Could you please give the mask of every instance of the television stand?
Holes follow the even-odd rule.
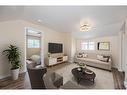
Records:
[[[46,66],[51,66],[61,63],[69,61],[68,60],[68,56],[58,56],[56,57],[48,57],[46,62]]]

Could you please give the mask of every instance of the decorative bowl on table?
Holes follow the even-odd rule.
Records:
[[[80,67],[77,68],[78,71],[82,71],[82,68]]]
[[[93,74],[93,71],[89,70],[85,70],[85,73],[88,74]]]

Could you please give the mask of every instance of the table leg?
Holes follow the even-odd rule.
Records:
[[[94,84],[94,79],[92,79],[92,80]]]
[[[77,78],[77,82],[79,85],[80,79],[80,78]]]

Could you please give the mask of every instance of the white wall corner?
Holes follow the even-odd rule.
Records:
[[[73,63],[73,61],[69,59],[68,61],[69,63]]]
[[[126,89],[127,87],[127,81],[124,81],[124,85]]]
[[[69,58],[69,62],[72,63],[74,62],[74,57],[70,57],[72,58]]]
[[[117,68],[118,70],[118,66],[115,66],[117,65],[112,63],[112,67],[115,68]]]

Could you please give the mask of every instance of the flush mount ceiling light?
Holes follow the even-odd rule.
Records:
[[[80,31],[82,32],[86,32],[90,30],[91,28],[90,24],[86,23],[82,24],[80,26]]]

